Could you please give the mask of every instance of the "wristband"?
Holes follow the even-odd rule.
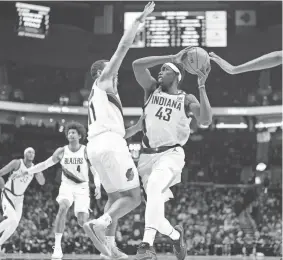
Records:
[[[171,61],[173,64],[174,62],[174,55],[170,55]]]
[[[201,88],[205,89],[205,85],[202,85],[197,88],[201,89]]]

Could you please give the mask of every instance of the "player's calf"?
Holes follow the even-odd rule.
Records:
[[[85,223],[86,223],[88,219],[89,216],[88,213],[83,212],[79,212],[77,215],[77,219],[78,223],[82,228],[84,224]]]

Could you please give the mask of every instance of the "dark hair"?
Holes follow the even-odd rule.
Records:
[[[83,141],[85,139],[86,135],[86,131],[85,127],[81,124],[77,122],[73,121],[70,122],[65,125],[65,135],[67,138],[69,130],[76,130],[81,137],[81,141]]]
[[[91,73],[91,77],[94,79],[98,78],[97,77],[97,74],[98,70],[103,70],[105,66],[105,62],[109,62],[109,60],[100,60],[96,61],[92,64],[90,72]]]

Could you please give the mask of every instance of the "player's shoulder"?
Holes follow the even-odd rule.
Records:
[[[192,94],[188,94],[184,92],[185,94],[185,104],[188,105],[192,103],[198,103],[198,101],[196,97]]]
[[[14,159],[10,162],[12,166],[15,171],[17,170],[21,167],[22,163],[22,159]]]
[[[93,91],[106,92],[113,92],[113,77],[102,77],[104,78],[99,78],[94,82],[93,87],[92,86]]]
[[[53,155],[56,156],[62,156],[64,153],[65,151],[65,147],[67,146],[62,146],[64,147],[58,147],[55,151]]]

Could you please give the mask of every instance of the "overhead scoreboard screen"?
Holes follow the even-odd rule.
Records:
[[[49,27],[49,17],[50,7],[43,6],[39,5],[17,2],[16,7],[18,15],[17,20],[16,29],[19,36],[24,36],[28,37],[44,39],[48,33]]]
[[[151,47],[184,47],[188,46],[213,47],[227,47],[227,11],[165,11],[163,12],[153,12],[151,16],[147,17],[145,23],[140,28],[132,47],[138,48]],[[140,13],[136,12],[124,12],[124,30],[128,29],[133,21],[135,20]]]

